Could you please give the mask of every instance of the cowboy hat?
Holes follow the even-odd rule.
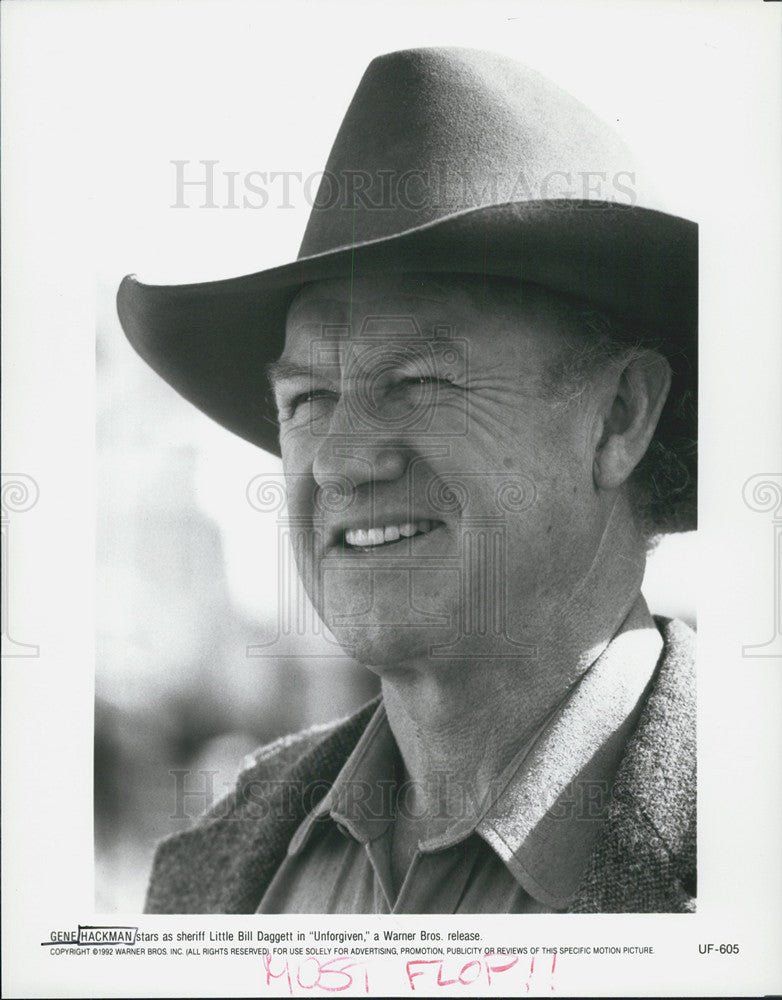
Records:
[[[262,272],[227,280],[176,286],[153,286],[126,276],[118,291],[118,315],[132,347],[177,391],[226,428],[279,456],[278,429],[273,404],[266,389],[265,366],[282,352],[287,309],[303,284],[323,279],[390,272],[445,272],[514,278],[590,302],[655,340],[670,358],[674,375],[671,397],[695,391],[697,346],[697,225],[660,210],[631,155],[612,130],[575,99],[532,70],[496,54],[465,49],[431,48],[394,52],[374,59],[364,74],[331,150],[297,260]],[[657,433],[669,440],[696,439],[694,421],[669,401]]]

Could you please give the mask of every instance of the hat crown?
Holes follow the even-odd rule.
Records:
[[[332,147],[300,250],[300,258],[398,234],[453,214],[488,205],[556,199],[593,200],[654,207],[648,194],[639,192],[640,176],[632,154],[614,131],[578,101],[532,69],[495,53],[459,48],[421,48],[394,52],[373,59],[361,80]]]

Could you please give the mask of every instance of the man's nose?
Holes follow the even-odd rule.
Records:
[[[405,474],[410,460],[410,447],[394,429],[380,427],[375,420],[361,419],[361,410],[343,396],[335,407],[327,430],[317,448],[313,463],[313,476],[320,487],[344,480],[347,489],[354,489],[366,483],[396,480]]]

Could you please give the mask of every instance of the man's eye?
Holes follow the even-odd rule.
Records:
[[[447,385],[453,385],[453,379],[445,378],[432,375],[420,375],[416,376],[410,376],[403,379],[400,384],[410,386]]]
[[[424,401],[435,402],[439,397],[441,391],[445,395],[446,390],[454,388],[455,380],[453,376],[441,376],[430,374],[405,376],[396,384],[395,389],[412,393],[420,393]]]
[[[296,414],[299,409],[315,403],[320,400],[334,399],[334,394],[327,390],[317,389],[319,390],[311,390],[298,393],[289,400],[285,401],[281,409],[283,417],[290,417]]]

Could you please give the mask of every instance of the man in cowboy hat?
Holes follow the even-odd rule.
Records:
[[[468,50],[420,49],[380,56],[367,69],[335,141],[297,262],[258,274],[204,285],[153,287],[125,278],[118,299],[121,322],[134,347],[175,388],[221,424],[283,458],[297,566],[313,603],[344,648],[381,677],[382,697],[348,720],[290,737],[261,750],[232,793],[191,830],[159,847],[146,903],[150,912],[683,912],[693,909],[695,874],[693,636],[684,624],[652,618],[640,592],[649,539],[694,525],[697,229],[657,209],[626,149],[587,109],[536,74],[502,57]]]

